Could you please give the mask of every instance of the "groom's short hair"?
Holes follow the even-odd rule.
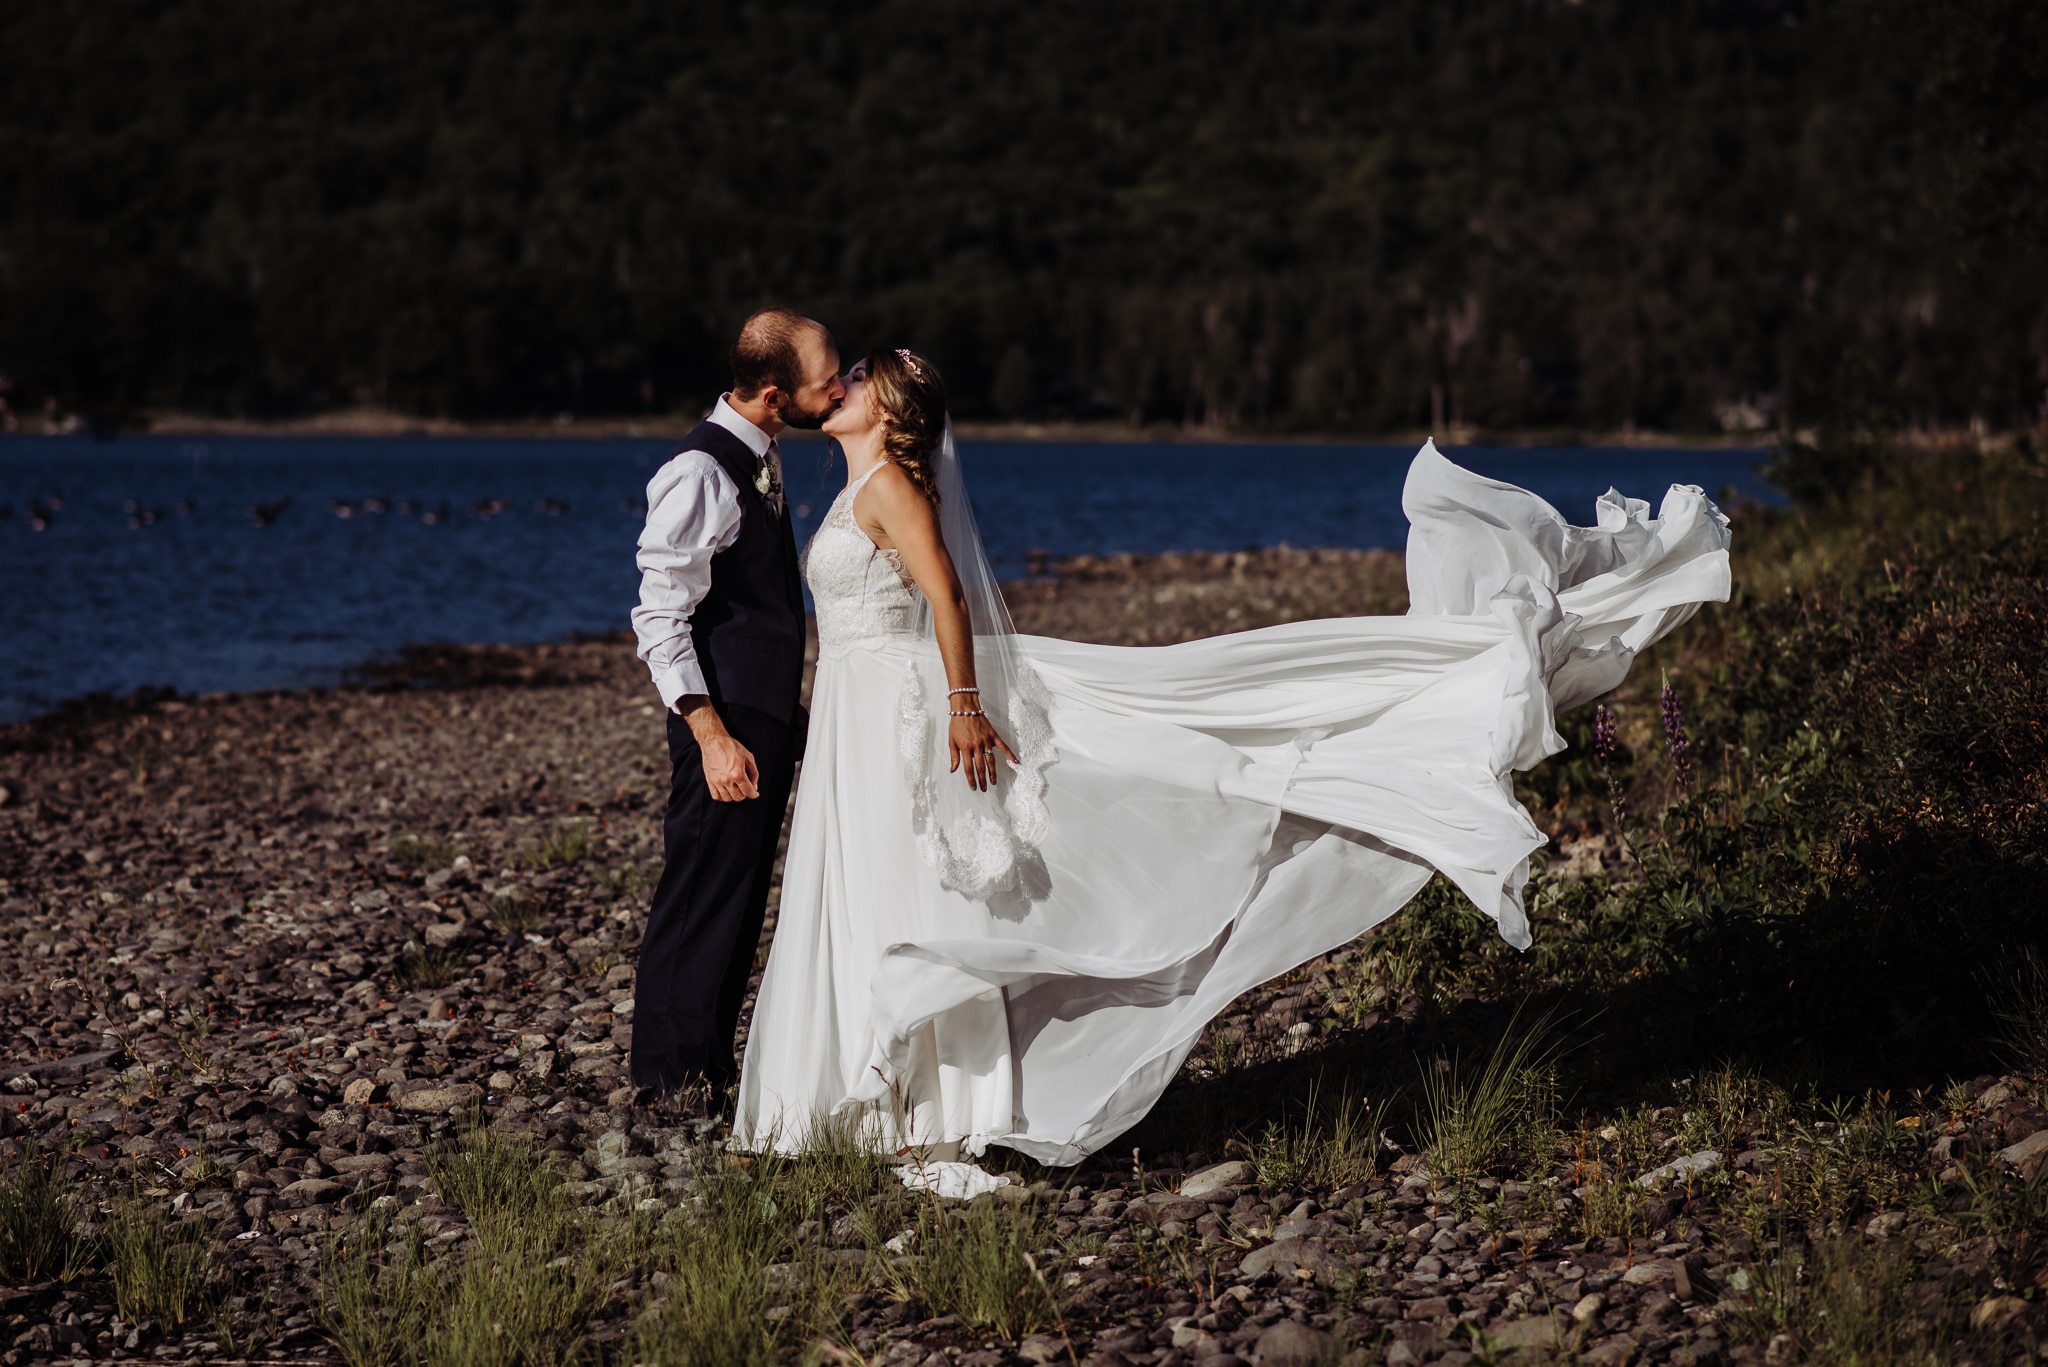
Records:
[[[807,331],[819,335],[827,345],[833,344],[829,330],[815,320],[786,308],[767,308],[752,314],[743,325],[732,350],[733,394],[740,399],[753,399],[771,384],[794,396],[802,387],[804,378],[798,342]]]

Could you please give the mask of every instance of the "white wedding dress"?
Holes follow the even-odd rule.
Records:
[[[978,815],[931,776],[944,737],[945,678],[899,557],[874,546],[851,515],[858,480],[840,494],[805,554],[821,646],[775,937],[746,1047],[733,1142],[741,1149],[798,1149],[836,1128],[882,1148],[1008,1145],[1048,1163],[1075,1164],[1145,1116],[1206,1025],[1242,992],[1370,931],[1442,871],[1520,948],[1529,942],[1520,894],[1543,837],[1512,792],[1511,775],[1564,748],[1552,718],[1615,687],[1639,650],[1730,590],[1727,521],[1697,487],[1673,486],[1658,511],[1609,491],[1593,528],[1573,527],[1536,495],[1455,467],[1427,444],[1407,477],[1409,614],[1300,622],[1165,647],[1123,648],[1011,636],[1020,681],[995,720],[1024,763]]]

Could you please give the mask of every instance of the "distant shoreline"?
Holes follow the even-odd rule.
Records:
[[[699,421],[685,414],[653,415],[641,418],[601,417],[568,420],[530,419],[468,422],[365,409],[341,411],[285,420],[229,419],[182,413],[152,413],[136,428],[121,430],[119,436],[192,437],[493,438],[644,439],[681,438]],[[958,436],[969,441],[1418,446],[1433,433],[1423,429],[1376,433],[1265,432],[1155,424],[1140,427],[1118,422],[968,421],[957,425]],[[1683,433],[1640,430],[1608,432],[1564,428],[1510,429],[1455,428],[1435,435],[1449,446],[1680,449],[1755,448],[1773,445],[1775,432]],[[68,435],[91,439],[87,432],[31,430],[26,424],[12,436]],[[820,440],[816,433],[790,432],[785,440]]]

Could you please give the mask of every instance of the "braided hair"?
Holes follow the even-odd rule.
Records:
[[[901,468],[935,508],[940,500],[932,458],[944,435],[948,397],[943,379],[932,362],[906,349],[880,349],[872,351],[866,359],[866,378],[884,421],[882,444],[884,458]]]

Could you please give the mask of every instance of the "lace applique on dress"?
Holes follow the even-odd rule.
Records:
[[[914,636],[923,598],[905,572],[899,551],[880,549],[859,526],[853,514],[853,500],[874,469],[841,490],[805,551],[801,568],[814,599],[821,655],[836,655],[858,642]]]
[[[991,717],[1020,760],[992,793],[976,793],[957,780],[941,788],[945,764],[934,762],[934,751],[946,745],[945,707],[938,700],[945,686],[935,658],[909,661],[897,700],[897,741],[911,795],[913,828],[922,859],[947,889],[974,900],[1025,891],[1026,872],[1039,864],[1036,847],[1049,831],[1046,770],[1056,756],[1050,719],[1051,696],[1034,672],[1023,666],[1008,697],[984,697]],[[925,599],[905,571],[900,552],[878,547],[859,526],[852,509],[856,495],[878,465],[840,491],[805,551],[802,568],[815,602],[821,658],[833,658],[865,644],[902,643],[924,636]],[[932,669],[936,682],[928,687],[921,670]]]

